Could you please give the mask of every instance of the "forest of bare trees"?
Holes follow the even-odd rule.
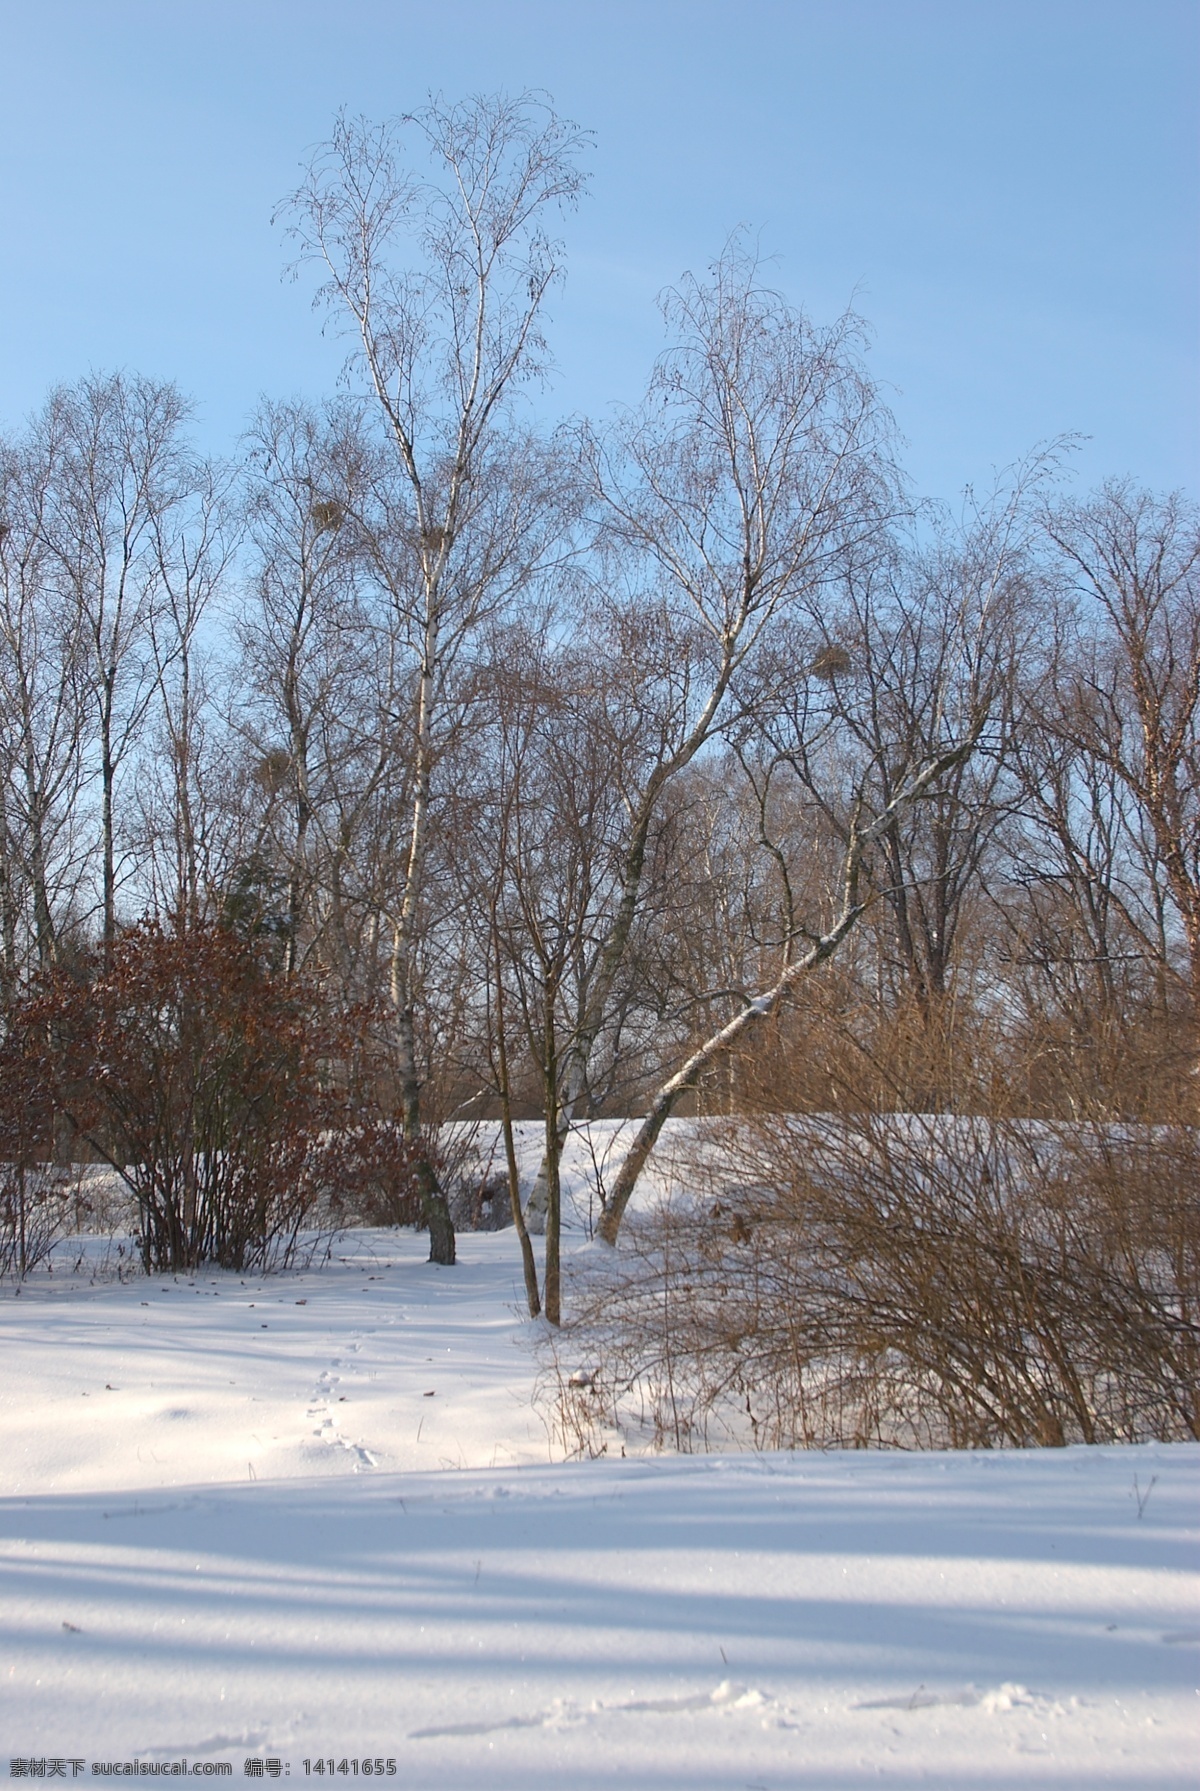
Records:
[[[380,1171],[401,1210],[428,1228],[434,1262],[455,1261],[447,1127],[473,1118],[500,1121],[531,1306],[561,1320],[559,1163],[570,1128],[602,1115],[640,1120],[597,1227],[616,1243],[637,1180],[669,1115],[755,1116],[810,1113],[960,1115],[964,1120],[1158,1128],[1176,1166],[1195,1119],[1200,986],[1200,531],[1193,506],[1117,479],[1082,497],[1069,482],[1070,443],[1040,450],[949,516],[913,496],[854,314],[819,325],[782,297],[742,236],[663,298],[664,346],[640,404],[608,420],[542,428],[531,395],[550,375],[545,311],[565,265],[557,233],[583,187],[584,138],[539,101],[440,103],[392,126],[342,119],[280,211],[303,282],[316,267],[324,326],[347,336],[348,381],[326,404],[264,400],[227,463],[195,450],[187,400],[171,385],[121,371],[66,383],[0,445],[0,996],[7,1022],[6,1223],[25,1226],[25,1171],[84,1137],[115,1162],[129,1146],[101,1113],[75,1123],[71,1087],[116,1073],[148,1001],[134,940],[211,953],[216,932],[254,964],[259,1019],[289,984],[328,1050],[318,1083],[399,1139]],[[1185,1175],[1177,1310],[1195,1345],[1196,1204]],[[66,1018],[100,987],[110,1016],[72,1070]],[[533,1186],[520,1184],[510,1129],[516,1119],[544,1122],[544,1161]],[[1031,1393],[1028,1422],[984,1416],[961,1434],[1023,1436],[1052,1423]],[[247,1019],[221,1075],[242,1075],[260,1035]],[[813,1165],[789,1171],[790,1200],[819,1204]],[[275,1055],[279,1076],[314,1077],[311,1053]],[[1178,1375],[1146,1398],[1179,1406]],[[277,1114],[294,1112],[255,1057]],[[527,1232],[546,1233],[542,1285]],[[1139,1155],[1139,1201],[1155,1178]]]

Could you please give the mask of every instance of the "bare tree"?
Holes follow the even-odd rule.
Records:
[[[785,942],[783,967],[771,985],[740,1006],[732,1018],[708,1036],[659,1087],[639,1125],[608,1198],[597,1233],[604,1242],[615,1245],[624,1213],[663,1127],[682,1097],[691,1090],[710,1065],[735,1047],[755,1027],[772,1014],[795,987],[832,957],[864,914],[869,899],[862,888],[862,858],[902,810],[925,797],[976,748],[979,724],[975,721],[966,737],[949,746],[917,771],[909,783],[896,792],[884,809],[865,825],[853,824],[842,868],[842,895],[834,916],[819,932],[803,925]]]
[[[84,646],[76,612],[59,604],[45,537],[45,521],[55,466],[43,443],[28,440],[0,448],[0,918],[4,991],[10,999],[32,958],[42,968],[57,958],[60,930],[80,875],[79,804],[85,778],[81,752],[84,732]]]
[[[668,788],[724,730],[748,699],[755,658],[804,626],[803,605],[817,603],[849,550],[879,535],[898,502],[888,450],[889,421],[861,367],[862,325],[850,314],[821,331],[762,284],[758,258],[736,237],[702,280],[688,276],[662,303],[672,342],[655,367],[645,404],[604,435],[585,433],[581,448],[592,492],[603,585],[595,606],[598,623],[620,655],[605,721],[612,733],[627,819],[614,896],[581,1022],[567,1059],[563,1117],[579,1112],[588,1088],[646,892],[647,852]],[[544,1179],[530,1201],[535,1213],[544,1193]]]
[[[198,460],[190,470],[190,490],[154,516],[152,527],[159,582],[158,600],[150,607],[146,623],[155,690],[151,736],[140,804],[148,842],[150,905],[183,929],[195,929],[206,915],[229,870],[230,829],[222,812],[216,763],[230,745],[219,722],[214,684],[221,682],[210,625],[230,577],[239,531],[234,511],[231,470]]]
[[[380,127],[342,117],[286,208],[302,258],[316,260],[326,278],[319,298],[356,338],[356,362],[365,374],[391,457],[387,581],[409,656],[407,845],[390,914],[398,1065],[407,1127],[414,1140],[421,1134],[421,1092],[415,1007],[420,914],[438,755],[452,672],[486,617],[511,589],[523,543],[500,560],[477,550],[478,494],[509,425],[516,388],[547,365],[539,318],[545,296],[561,271],[561,252],[544,230],[550,212],[574,202],[583,184],[577,161],[585,139],[528,94],[516,100],[482,99],[450,107],[435,101],[420,113]],[[429,1156],[424,1181],[433,1261],[453,1262],[454,1240],[448,1207]],[[409,142],[426,155],[427,173],[408,160]]]
[[[1055,720],[1055,731],[1104,768],[1128,799],[1119,817],[1127,847],[1141,865],[1148,910],[1165,910],[1182,952],[1195,1022],[1200,1023],[1200,532],[1195,511],[1177,499],[1161,499],[1112,483],[1091,503],[1061,505],[1047,517],[1047,530],[1080,603],[1077,643],[1065,680],[1068,700]]]
[[[110,948],[117,930],[117,893],[121,869],[117,817],[117,785],[120,771],[137,742],[156,688],[148,627],[162,595],[162,569],[158,549],[168,513],[184,499],[192,484],[191,458],[182,434],[187,409],[175,386],[120,374],[92,377],[54,392],[37,426],[43,452],[53,460],[55,470],[45,514],[44,539],[53,560],[58,600],[72,615],[86,652],[85,677],[91,713],[89,740],[100,790],[100,901],[104,942]]]
[[[364,593],[353,516],[372,471],[373,446],[365,439],[358,406],[335,405],[320,414],[301,404],[263,404],[250,427],[245,485],[250,580],[236,622],[248,702],[244,727],[252,781],[264,800],[247,861],[269,862],[280,883],[285,969],[293,973],[311,950],[323,948],[333,913],[338,862],[358,849],[356,819],[392,748],[381,735],[380,708],[390,693],[385,649],[369,595]]]
[[[1033,713],[1009,761],[1019,791],[996,886],[996,911],[1009,941],[998,968],[1009,983],[1021,1057],[1032,1067],[1034,1109],[1075,1112],[1081,1098],[1088,1113],[1173,1118],[1190,1102],[1196,1031],[1196,932],[1200,823],[1196,799],[1200,626],[1196,577],[1198,537],[1194,514],[1181,504],[1110,484],[1091,500],[1056,505],[1044,516],[1051,552],[1046,572],[1056,603]]]
[[[776,673],[743,731],[763,778],[787,768],[837,839],[847,846],[852,830],[879,816],[922,768],[940,756],[949,737],[975,737],[975,751],[961,757],[919,802],[898,804],[862,858],[863,885],[878,896],[875,933],[880,957],[879,1000],[913,1012],[926,1044],[904,1098],[935,1110],[952,1099],[946,1033],[970,1012],[972,989],[964,970],[964,934],[985,907],[985,868],[998,852],[997,836],[1013,805],[1012,747],[1026,727],[1041,663],[1045,612],[1031,540],[1035,525],[1031,500],[1055,465],[1054,454],[1038,456],[985,504],[974,501],[963,526],[849,564],[837,600],[818,620],[819,646],[802,680]]]
[[[588,1021],[589,1001],[618,885],[626,817],[620,797],[622,767],[613,761],[606,729],[597,724],[614,670],[573,640],[563,605],[548,604],[537,618],[506,630],[496,644],[506,670],[497,680],[495,713],[463,869],[475,867],[478,912],[487,916],[492,1067],[507,1138],[514,1093],[522,1068],[527,1096],[537,1101],[544,1119],[545,1253],[544,1312],[551,1325],[560,1323],[560,1165],[566,1127],[563,1109],[572,1054]],[[519,1230],[526,1225],[510,1159],[510,1186]],[[606,1041],[610,1061],[623,1056],[619,1039]]]

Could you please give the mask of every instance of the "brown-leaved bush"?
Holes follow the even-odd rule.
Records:
[[[317,982],[273,972],[260,942],[213,925],[171,933],[147,921],[120,935],[106,956],[96,953],[48,976],[12,1013],[7,1049],[39,1104],[67,1123],[78,1142],[117,1171],[134,1198],[142,1259],[147,1269],[183,1271],[207,1262],[234,1269],[275,1266],[289,1259],[304,1225],[360,1200],[366,1188],[383,1193],[395,1219],[407,1214],[412,1152],[398,1127],[356,1086],[352,1068],[361,1056],[363,1028],[331,1010]]]

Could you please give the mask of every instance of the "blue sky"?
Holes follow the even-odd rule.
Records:
[[[559,379],[542,401],[547,417],[636,398],[661,337],[654,295],[686,268],[700,268],[741,223],[776,257],[773,281],[821,321],[853,302],[874,327],[873,371],[888,386],[917,488],[944,500],[1063,430],[1088,435],[1075,474],[1084,485],[1121,473],[1156,487],[1200,488],[1200,154],[1200,4],[1195,0],[521,0],[39,0],[0,0],[0,427],[14,427],[55,382],[119,365],[174,379],[194,398],[204,445],[228,452],[258,394],[319,396],[334,387],[342,351],[321,336],[304,287],[280,279],[285,252],[270,213],[341,104],[378,118],[419,105],[428,91],[548,89],[560,111],[596,132],[593,192],[568,227],[570,278],[552,307]]]

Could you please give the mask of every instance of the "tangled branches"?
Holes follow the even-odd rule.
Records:
[[[622,1254],[592,1264],[578,1282],[570,1348],[597,1365],[586,1388],[563,1388],[563,1422],[580,1436],[607,1422],[659,1446],[1022,1446],[1200,1437],[1200,1139],[1187,1127],[1049,1126],[1026,1121],[870,1114],[848,1119],[773,1117],[730,1123],[723,1135],[710,1132],[694,1179],[709,1183],[708,1197],[673,1201],[636,1225]]]

